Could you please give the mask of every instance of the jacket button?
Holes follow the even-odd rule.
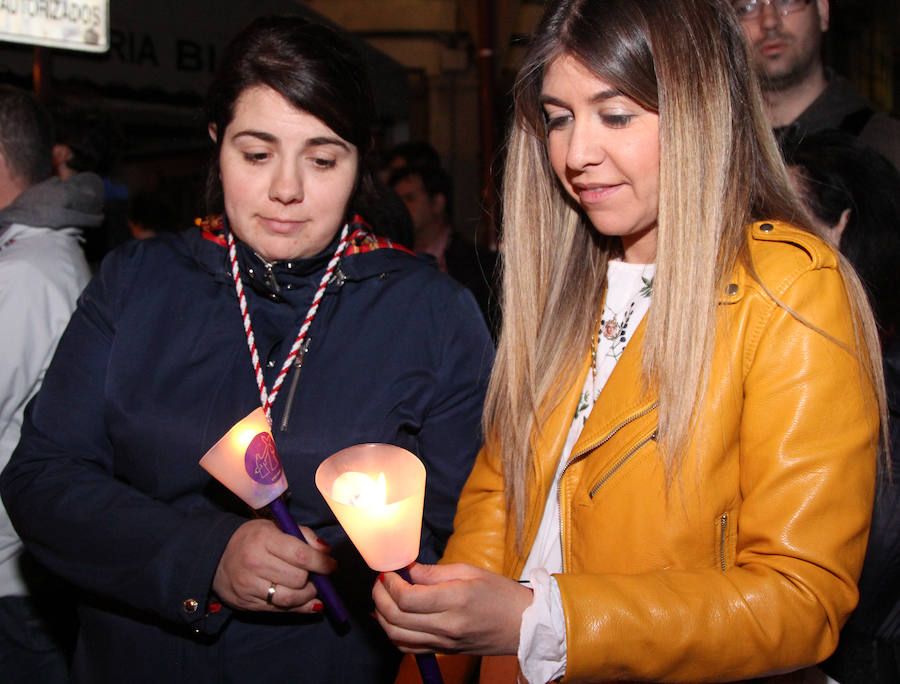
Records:
[[[198,602],[194,599],[188,599],[183,602],[183,607],[185,612],[189,614],[193,614],[198,610],[199,606]]]
[[[760,230],[763,232],[771,232],[774,228],[774,226],[770,223],[764,223],[760,225]]]
[[[739,292],[739,287],[736,283],[732,283],[727,285],[725,289],[727,295],[735,295]]]

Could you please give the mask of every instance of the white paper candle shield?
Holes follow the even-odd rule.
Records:
[[[413,454],[402,448],[385,444],[363,444],[344,449],[322,462],[316,472],[316,485],[340,523],[368,565],[375,571],[393,571],[407,566],[418,557],[424,501],[425,468]],[[383,480],[384,494],[379,491],[379,480]]]
[[[231,428],[200,460],[200,465],[219,481],[253,508],[258,509],[268,505],[287,489],[287,482],[264,411],[258,408]]]

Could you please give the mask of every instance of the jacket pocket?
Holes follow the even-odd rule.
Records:
[[[717,555],[716,562],[718,567],[724,572],[735,563],[736,547],[736,514],[732,511],[725,511],[717,517],[715,521],[716,549]]]

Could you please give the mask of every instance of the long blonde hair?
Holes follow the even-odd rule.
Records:
[[[485,408],[484,429],[492,453],[502,454],[506,498],[521,540],[534,432],[575,377],[596,322],[598,300],[604,290],[608,258],[619,246],[619,239],[600,236],[561,188],[547,160],[545,119],[539,100],[545,68],[561,54],[573,55],[597,76],[660,117],[660,189],[656,275],[642,358],[644,388],[653,387],[659,394],[659,448],[671,483],[691,434],[695,410],[704,396],[714,346],[717,298],[738,261],[748,262],[746,226],[753,220],[778,219],[808,228],[809,221],[791,186],[766,118],[740,27],[729,3],[723,0],[560,0],[550,3],[533,38],[515,85],[515,113],[508,143],[504,185],[503,248],[503,326]],[[864,366],[884,397],[877,337],[863,291],[851,269],[842,265],[857,324]]]

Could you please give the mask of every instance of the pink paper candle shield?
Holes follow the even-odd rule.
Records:
[[[255,510],[262,508],[278,498],[287,488],[287,482],[264,411],[258,408],[231,428],[200,460],[200,465]]]
[[[316,485],[340,523],[370,568],[380,572],[397,570],[411,564],[418,557],[424,501],[425,467],[413,454],[402,448],[385,444],[361,444],[339,451],[321,463],[316,472]]]

